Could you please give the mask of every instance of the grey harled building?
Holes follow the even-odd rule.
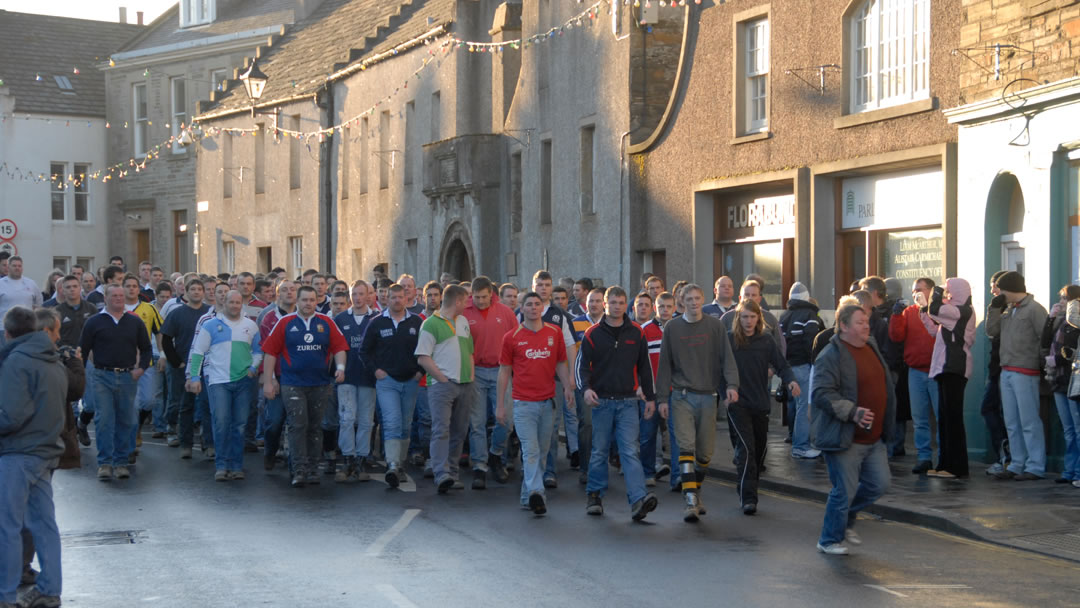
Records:
[[[196,150],[177,141],[185,127],[190,126],[198,101],[207,99],[257,47],[279,37],[287,26],[306,16],[322,0],[182,0],[149,25],[142,34],[118,47],[105,67],[107,88],[109,130],[108,143],[110,164],[127,163],[130,168],[124,178],[109,181],[111,210],[110,254],[121,254],[132,268],[141,260],[149,260],[171,271],[191,271],[196,269],[193,238],[196,208],[195,186]]]
[[[199,142],[197,200],[208,203],[198,216],[200,270],[285,267],[294,275],[309,267],[332,270],[344,278],[365,278],[376,263],[387,263],[391,276],[407,271],[424,281],[446,271],[463,280],[481,274],[525,284],[535,269],[545,266],[558,275],[597,277],[606,283],[629,282],[644,258],[632,247],[632,231],[641,229],[629,195],[631,167],[625,160],[634,128],[650,134],[667,101],[676,62],[664,53],[677,46],[679,36],[662,36],[663,13],[657,13],[656,33],[623,3],[467,0],[326,0],[311,16],[292,27],[281,40],[261,50],[258,66],[270,79],[253,115],[244,87],[234,81],[221,99],[201,109],[196,119],[206,136]],[[648,73],[633,53],[644,54],[644,38],[650,35]],[[683,9],[667,9],[681,20]]]

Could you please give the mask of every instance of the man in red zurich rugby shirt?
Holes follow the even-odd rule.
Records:
[[[506,483],[509,477],[502,459],[510,428],[497,421],[491,435],[489,452],[487,432],[488,417],[493,417],[497,402],[496,395],[497,383],[504,336],[519,326],[513,310],[499,302],[494,296],[494,286],[487,276],[479,276],[472,281],[472,303],[465,308],[464,315],[469,323],[474,342],[475,375],[473,385],[474,395],[470,412],[470,433],[469,437],[470,457],[473,469],[472,489],[483,489],[486,485],[486,471],[490,470],[497,483]]]
[[[294,466],[292,487],[301,487],[306,483],[320,483],[316,464],[322,453],[322,423],[324,406],[329,402],[332,383],[343,383],[348,345],[337,325],[327,316],[316,312],[316,291],[305,285],[298,290],[298,311],[280,319],[264,343],[263,391],[268,400],[275,399],[279,386],[274,376],[276,361],[281,358],[281,389],[288,421],[288,440]],[[329,370],[331,357],[335,360],[336,370],[332,376]]]
[[[508,421],[505,395],[506,389],[512,377],[513,419],[522,446],[523,466],[523,479],[520,498],[522,506],[537,515],[546,513],[544,474],[544,465],[551,442],[555,412],[555,375],[559,377],[566,400],[572,402],[573,390],[566,361],[566,350],[561,328],[543,321],[544,302],[536,292],[530,292],[525,295],[521,311],[524,318],[518,328],[503,337],[497,386],[496,419],[505,427]]]

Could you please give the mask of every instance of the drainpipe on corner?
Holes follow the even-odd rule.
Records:
[[[620,182],[619,186],[620,192],[619,200],[620,204],[619,231],[619,284],[628,286],[625,263],[625,236],[624,223],[629,223],[629,218],[625,208],[627,204],[626,199],[630,193],[628,187],[626,194],[623,193],[623,185],[628,169],[628,162],[626,150],[626,143],[630,134],[630,130],[620,134],[620,154],[619,158],[620,166]]]

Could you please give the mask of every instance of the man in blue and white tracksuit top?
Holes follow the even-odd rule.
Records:
[[[376,400],[374,368],[366,366],[361,355],[361,348],[364,336],[372,320],[379,314],[368,307],[367,301],[371,286],[363,280],[358,280],[353,285],[351,292],[353,306],[336,317],[335,321],[349,345],[344,382],[337,386],[340,425],[339,429],[338,444],[345,461],[345,469],[336,473],[335,481],[366,481],[370,478],[368,470],[371,446],[371,433],[374,423]]]

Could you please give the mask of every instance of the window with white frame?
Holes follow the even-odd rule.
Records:
[[[767,19],[758,19],[744,23],[745,57],[744,109],[745,121],[744,130],[748,133],[766,131],[768,127],[768,91],[769,59],[769,23]]]
[[[51,259],[53,259],[53,268],[59,270],[65,274],[68,274],[69,268],[70,258],[61,256],[57,257],[55,256]]]
[[[221,272],[227,272],[231,274],[235,272],[235,242],[231,241],[224,241],[222,244],[222,249]]]
[[[50,163],[50,179],[51,219],[54,221],[64,221],[66,217],[66,163]]]
[[[211,91],[219,93],[219,97],[220,99],[220,94],[224,92],[225,83],[228,77],[228,71],[225,69],[218,69],[211,72]]]
[[[146,156],[148,137],[148,122],[147,89],[146,84],[141,83],[133,85],[133,125],[135,156],[139,158]]]
[[[187,121],[186,102],[186,91],[185,80],[182,78],[174,78],[170,80],[171,103],[171,135],[173,139],[172,150],[174,154],[186,153],[186,148],[178,142],[181,133]]]
[[[181,0],[180,21],[180,27],[189,27],[211,23],[214,20],[216,11],[216,0]]]
[[[74,219],[78,222],[88,222],[90,218],[89,168],[89,165],[76,163],[74,166]]]
[[[896,105],[929,97],[930,0],[868,0],[849,17],[850,68],[851,86],[850,108],[852,113]]]
[[[298,276],[303,270],[303,239],[299,236],[294,236],[288,238],[289,256],[289,276]]]

